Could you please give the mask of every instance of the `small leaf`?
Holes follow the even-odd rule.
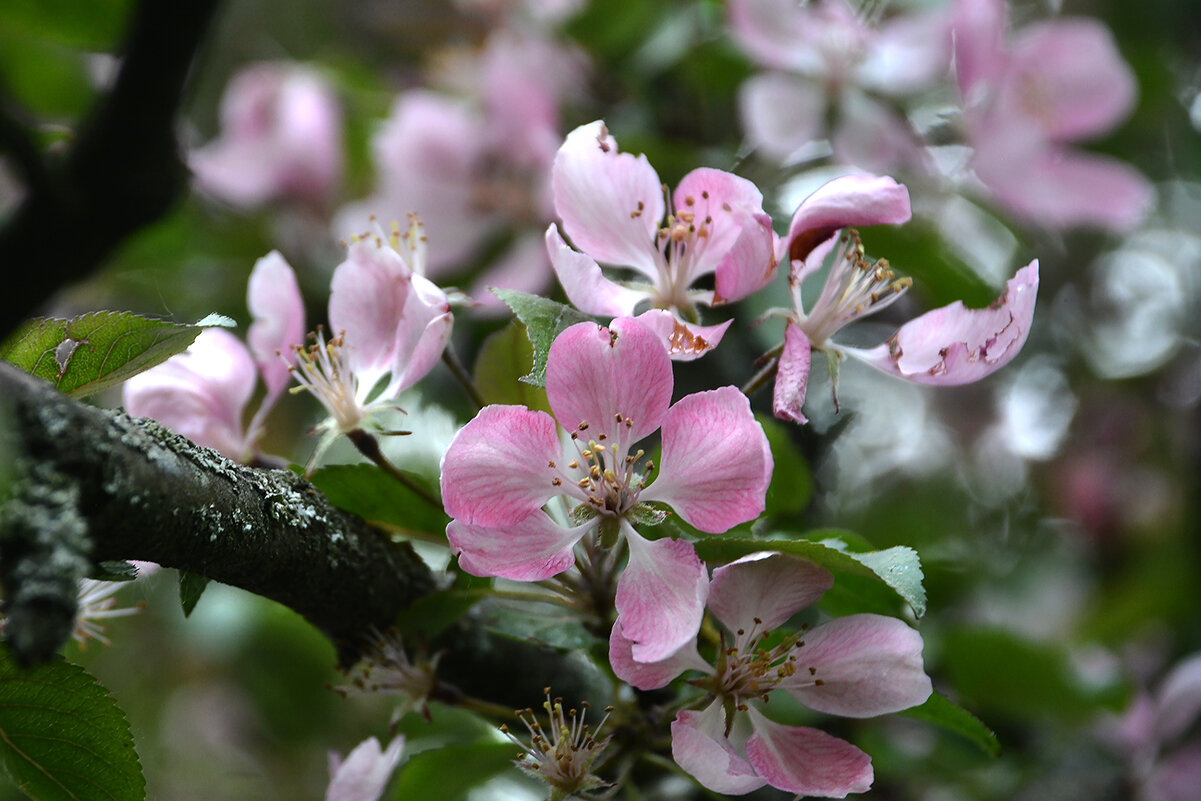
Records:
[[[27,321],[0,349],[0,357],[34,375],[49,381],[65,394],[82,397],[116,385],[186,349],[202,329],[197,326],[185,325],[124,312],[100,311],[85,314],[71,319],[43,318]]]
[[[1000,753],[1001,747],[995,733],[970,712],[954,703],[938,692],[934,692],[925,703],[900,713],[906,716],[931,723],[958,734],[971,741],[990,757],[997,757]]]
[[[357,464],[353,465],[332,465],[317,470],[310,480],[334,505],[370,521],[386,523],[396,527],[443,536],[450,519],[441,508],[435,507],[373,465]],[[419,485],[424,485],[424,480],[415,474],[406,473],[410,479]]]
[[[189,617],[209,583],[210,579],[188,571],[179,570],[179,584],[181,604],[185,617]]]
[[[0,647],[0,756],[8,773],[21,790],[38,801],[142,801],[145,797],[145,783],[128,723],[109,693],[82,669],[57,655],[52,661],[32,669],[18,669],[7,650]]]
[[[794,514],[803,511],[808,504],[812,495],[812,479],[808,464],[790,434],[796,427],[783,425],[773,418],[763,415],[755,415],[762,427],[771,447],[774,464],[772,478],[767,492],[765,513],[770,516]]]
[[[119,581],[130,581],[136,579],[138,575],[138,568],[128,561],[100,561],[87,577],[95,580],[112,582]]]
[[[433,638],[464,616],[473,606],[492,595],[491,589],[486,587],[474,589],[453,589],[424,596],[413,602],[401,615],[398,625],[403,636],[417,635],[422,638]]]
[[[481,785],[494,776],[512,767],[518,748],[510,743],[450,744],[449,745],[419,753],[411,757],[403,767],[387,797],[393,801],[410,801],[414,799],[436,799],[440,801],[455,801],[466,798],[471,790]]]
[[[517,317],[525,326],[528,337],[533,349],[533,365],[530,373],[520,378],[523,382],[540,387],[544,386],[547,354],[555,338],[564,330],[574,324],[594,319],[572,307],[540,297],[512,290],[492,289],[493,293],[509,306]]]
[[[522,405],[533,410],[550,411],[545,391],[541,388],[521,380],[531,369],[533,362],[533,349],[524,326],[513,320],[506,327],[489,335],[482,344],[475,363],[473,379],[484,400],[490,404],[505,404]]]

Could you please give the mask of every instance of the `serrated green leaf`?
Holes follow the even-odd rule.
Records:
[[[756,539],[716,536],[700,539],[695,544],[697,553],[704,560],[725,563],[752,553],[764,551],[787,553],[805,558],[833,572],[874,577],[890,587],[900,598],[911,606],[916,616],[921,617],[926,611],[926,598],[920,561],[915,550],[905,546],[896,546],[882,551],[856,552],[843,541],[829,536],[821,541],[810,539],[780,538]]]
[[[191,572],[179,570],[179,586],[181,606],[185,617],[189,617],[209,583],[210,579]]]
[[[517,747],[509,743],[482,743],[468,745],[456,744],[422,752],[411,757],[402,768],[388,796],[392,801],[410,801],[414,799],[436,799],[440,801],[456,801],[467,797],[468,793],[494,776],[513,767],[513,761],[518,753]]]
[[[50,662],[34,669],[19,669],[6,649],[0,647],[0,755],[7,773],[22,790],[37,801],[142,801],[145,797],[145,782],[128,723],[109,693],[82,669],[57,656]]]
[[[524,326],[533,350],[533,365],[530,373],[520,378],[523,382],[540,387],[545,385],[546,358],[551,345],[558,334],[572,325],[594,319],[573,308],[541,297],[512,290],[493,289],[494,294],[507,304]]]
[[[901,713],[905,716],[928,722],[960,735],[971,741],[990,757],[997,757],[1000,753],[1001,747],[995,733],[974,715],[951,701],[943,695],[935,691],[926,702]]]
[[[353,465],[332,465],[317,470],[310,480],[334,505],[370,521],[377,521],[401,528],[443,536],[450,519],[440,507],[435,507],[373,465],[357,464]],[[415,474],[405,473],[417,485],[424,485],[424,480]]]
[[[125,312],[100,311],[85,314],[71,319],[41,318],[26,322],[0,349],[0,357],[28,372],[52,383],[64,393],[78,398],[118,384],[186,349],[201,331],[200,327],[169,322]]]
[[[523,405],[532,410],[550,411],[545,391],[540,387],[521,380],[533,367],[533,347],[523,325],[514,321],[505,327],[491,334],[484,340],[476,359],[473,378],[476,386],[485,401],[490,404],[506,404]]]

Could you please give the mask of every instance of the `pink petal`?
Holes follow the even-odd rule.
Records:
[[[573,546],[595,523],[589,522],[575,528],[562,528],[540,509],[535,509],[523,519],[502,526],[490,527],[467,524],[459,520],[452,520],[446,531],[449,544],[459,558],[459,566],[472,575],[501,577],[519,581],[541,581],[566,570],[574,564]]]
[[[345,346],[355,373],[367,384],[361,390],[366,393],[377,380],[392,369],[395,356],[396,336],[410,288],[411,271],[397,252],[376,237],[369,237],[350,244],[346,260],[337,266],[331,280],[329,315],[334,337],[345,332]]]
[[[832,574],[812,562],[785,554],[762,552],[744,557],[714,570],[707,607],[731,631],[758,629],[762,631],[772,630],[789,619],[792,615],[816,602],[835,583]]]
[[[777,73],[767,73],[751,77],[740,87],[738,99],[741,119],[749,144],[771,159],[783,163],[788,163],[798,156],[804,147],[823,137],[827,99],[825,93],[818,84],[796,76]]]
[[[1155,732],[1160,741],[1170,741],[1180,736],[1193,725],[1201,714],[1201,654],[1195,654],[1176,665],[1163,681],[1156,695],[1155,704]]]
[[[732,323],[732,319],[713,326],[704,326],[681,321],[672,312],[661,309],[651,309],[635,317],[639,323],[653,331],[660,339],[673,361],[690,361],[699,358],[718,346],[726,331]]]
[[[247,342],[267,388],[269,397],[274,397],[290,382],[288,365],[294,361],[293,347],[304,344],[305,318],[303,301],[294,271],[278,251],[273,251],[266,256],[257,260],[248,282],[247,305],[254,319],[247,332]]]
[[[655,244],[658,227],[663,219],[665,206],[660,179],[645,157],[617,152],[617,144],[600,120],[577,128],[568,135],[553,163],[552,184],[555,207],[563,222],[563,229],[575,246],[598,262],[630,267],[653,279],[658,272]]]
[[[844,352],[863,360],[883,371],[916,383],[938,385],[957,385],[979,380],[1005,365],[1017,355],[1027,338],[1033,317],[1039,278],[1037,260],[1020,270],[1007,284],[1006,289],[993,305],[982,309],[968,309],[959,301],[927,313],[907,323],[886,343],[867,352],[844,348]]]
[[[447,297],[441,289],[420,275],[413,275],[401,318],[396,326],[393,362],[391,366],[392,378],[389,387],[382,397],[394,397],[424,377],[440,360],[451,334],[453,319]]]
[[[892,95],[910,94],[926,88],[939,79],[949,70],[951,53],[950,18],[945,10],[939,9],[931,12],[899,14],[882,23],[865,49],[864,58],[855,73],[861,87]]]
[[[643,662],[655,662],[665,659],[694,639],[699,631],[709,584],[707,572],[691,544],[685,541],[668,539],[647,541],[625,523],[623,527],[629,549],[628,564],[618,581],[615,603],[623,635],[631,641],[633,659]]]
[[[673,195],[674,214],[677,220],[706,233],[689,256],[680,263],[688,268],[687,276],[675,278],[677,285],[690,285],[695,278],[717,271],[717,290],[714,303],[737,300],[762,287],[774,274],[773,237],[770,218],[762,211],[762,194],[750,181],[725,171],[709,168],[697,168],[685,175]]]
[[[621,286],[605,278],[594,258],[568,247],[553,224],[547,230],[545,235],[546,247],[552,266],[569,301],[577,308],[587,313],[612,317],[633,315],[636,305],[649,297],[649,286],[645,292]]]
[[[405,737],[401,735],[392,740],[387,749],[381,752],[379,741],[373,736],[362,742],[342,762],[332,753],[330,760],[332,778],[325,796],[325,801],[377,801],[384,789],[401,756]]]
[[[976,100],[982,91],[1003,72],[1008,62],[1008,55],[1005,50],[1006,8],[1004,0],[956,0],[953,34],[956,70],[960,92],[969,104]]]
[[[702,712],[680,711],[671,725],[672,755],[677,764],[706,787],[716,792],[731,795],[746,794],[767,784],[766,780],[757,774],[753,767],[725,735],[724,712],[720,701],[716,700]]]
[[[483,408],[477,416],[456,433],[442,458],[441,467],[441,488],[444,507],[447,514],[466,523],[493,527],[516,523],[541,507],[550,498],[563,492],[553,482],[560,472],[552,465],[562,458],[562,450],[554,420],[546,413],[519,406],[492,405]]]
[[[811,31],[815,26],[814,14],[808,12],[791,0],[732,0],[728,4],[730,28],[737,42],[761,65],[768,68],[800,72],[810,72],[820,69],[824,58],[817,45],[820,40],[820,31]]]
[[[851,793],[862,793],[870,789],[874,776],[869,756],[851,744],[817,729],[781,725],[771,721],[751,707],[748,711],[754,731],[746,745],[747,761],[774,787],[800,795],[842,798]]]
[[[648,663],[635,660],[633,656],[633,642],[624,636],[620,622],[615,622],[611,632],[609,652],[610,663],[617,677],[634,687],[643,690],[657,689],[665,686],[685,670],[694,669],[713,674],[713,668],[698,655],[695,642],[687,643],[674,653],[662,660]]]
[[[879,177],[871,175],[850,175],[831,180],[818,189],[802,202],[793,217],[787,238],[789,257],[793,260],[805,260],[814,247],[843,227],[903,223],[911,217],[908,190],[890,177]]]
[[[923,642],[920,634],[898,619],[872,614],[857,614],[835,619],[806,633],[802,646],[795,650],[797,672],[779,685],[805,705],[818,711],[848,717],[863,718],[900,711],[924,703],[932,692],[931,683],[923,668],[922,654]]]
[[[712,306],[740,300],[768,285],[776,274],[778,263],[775,254],[778,244],[778,239],[771,227],[771,220],[765,213],[757,212],[752,214],[730,215],[741,219],[737,224],[732,219],[730,225],[737,225],[738,236],[726,251],[716,270]]]
[[[542,234],[531,231],[516,234],[516,239],[503,254],[490,264],[474,281],[468,294],[475,303],[474,311],[479,318],[509,318],[513,312],[490,289],[495,288],[510,289],[530,294],[547,295],[553,282],[554,273],[548,260],[548,247]]]
[[[662,422],[662,455],[657,478],[644,493],[644,498],[666,502],[688,523],[706,532],[721,533],[740,523],[756,518],[762,513],[773,464],[770,447],[759,423],[755,420],[746,396],[732,386],[687,395],[671,408]]]
[[[574,430],[581,422],[589,425],[582,438],[595,438],[604,432],[612,444],[634,442],[657,430],[669,405],[673,382],[671,362],[667,351],[655,333],[632,318],[617,318],[608,329],[592,323],[578,323],[563,331],[552,344],[547,356],[546,389],[551,409],[565,429]],[[619,414],[623,422],[616,423]]]
[[[808,337],[801,328],[790,322],[785,327],[784,347],[779,357],[778,368],[773,395],[773,412],[776,417],[802,424],[809,422],[802,411],[806,393],[811,361],[811,347]]]

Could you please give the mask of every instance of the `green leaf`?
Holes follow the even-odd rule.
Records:
[[[545,392],[542,388],[521,380],[530,370],[533,364],[533,349],[525,328],[514,320],[500,330],[489,335],[482,344],[475,363],[473,379],[484,400],[490,404],[507,404],[522,405],[533,410],[550,411]]]
[[[522,382],[541,387],[545,385],[546,358],[551,345],[559,333],[574,324],[594,319],[573,308],[541,297],[507,289],[493,289],[494,294],[510,307],[519,320],[525,325],[527,334],[533,350],[533,366],[530,373],[520,378]]]
[[[82,669],[57,656],[50,662],[34,669],[19,669],[6,649],[0,647],[0,756],[9,775],[22,791],[38,801],[140,801],[145,798],[145,782],[126,718],[107,691]]]
[[[467,797],[468,793],[494,776],[512,767],[518,752],[517,746],[509,743],[481,743],[468,745],[456,744],[422,752],[411,757],[402,768],[388,797],[392,801],[410,801],[414,799],[436,799],[440,801],[456,801]]]
[[[44,38],[65,45],[92,51],[115,50],[127,26],[130,0],[91,0],[81,3],[76,0],[5,0],[0,6],[0,27],[20,31],[26,37]]]
[[[770,516],[797,514],[805,509],[812,497],[812,479],[808,464],[790,435],[795,426],[784,426],[772,417],[755,415],[767,438],[773,455],[774,467],[770,484],[767,492],[765,513]]]
[[[974,715],[951,701],[943,695],[935,691],[926,702],[901,713],[905,716],[928,722],[960,735],[974,743],[987,755],[995,758],[1000,754],[1001,746],[994,732]]]
[[[209,578],[184,570],[179,570],[179,587],[181,604],[185,617],[189,617],[209,583]]]
[[[0,357],[30,373],[51,382],[63,393],[77,397],[85,396],[118,384],[187,349],[202,329],[198,326],[179,324],[125,312],[99,311],[85,314],[71,319],[43,318],[27,321],[0,349]]]
[[[443,536],[450,519],[440,507],[436,508],[411,490],[398,482],[373,465],[357,464],[353,465],[332,465],[317,470],[311,478],[312,483],[336,506],[370,521],[382,522],[393,526]],[[424,479],[412,473],[405,474],[418,485],[424,485]]]
[[[932,306],[941,306],[962,299],[967,306],[977,308],[986,306],[997,299],[999,288],[991,286],[965,263],[952,254],[933,225],[919,221],[912,221],[903,226],[875,225],[861,234],[869,255],[876,258],[885,257],[900,274],[914,277],[914,290],[931,299]]]
[[[697,554],[706,561],[728,562],[752,553],[764,551],[787,553],[805,558],[833,572],[872,577],[881,581],[912,608],[917,617],[924,615],[927,602],[920,561],[915,550],[905,546],[897,546],[881,551],[856,552],[856,544],[847,544],[845,535],[831,536],[832,532],[819,532],[808,536],[822,536],[823,540],[784,538],[755,539],[718,536],[701,539],[695,543]]]
[[[486,587],[473,589],[453,589],[424,596],[413,602],[402,614],[402,618],[398,623],[403,636],[416,635],[426,638],[433,638],[457,621],[476,604],[492,595],[491,589]]]

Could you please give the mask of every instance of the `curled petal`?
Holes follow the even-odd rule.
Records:
[[[405,303],[401,319],[397,322],[391,369],[392,377],[389,387],[380,397],[386,398],[394,397],[424,377],[439,361],[451,334],[453,319],[447,297],[443,291],[423,276],[414,274],[410,279],[411,284]]]
[[[665,211],[662,182],[645,157],[618,152],[617,144],[601,120],[577,128],[568,135],[555,158],[552,169],[552,186],[555,208],[562,220],[564,231],[576,247],[601,263],[630,267],[653,279],[657,272],[656,233]]]
[[[633,659],[642,662],[655,662],[665,659],[694,639],[699,631],[709,584],[707,572],[691,544],[685,541],[668,539],[647,541],[626,524],[623,528],[629,548],[628,565],[618,581],[615,604],[624,636],[630,640]]]
[[[553,268],[567,297],[575,307],[586,313],[613,317],[633,315],[635,307],[639,302],[649,297],[649,284],[646,292],[621,286],[604,277],[598,264],[592,257],[571,248],[565,243],[554,224],[547,229],[545,237],[546,247]]]
[[[890,177],[869,175],[848,175],[831,180],[816,190],[802,202],[793,216],[787,238],[789,259],[804,260],[815,247],[843,227],[904,223],[911,217],[908,190]]]
[[[725,734],[724,713],[721,702],[716,700],[702,712],[680,711],[671,726],[673,760],[706,787],[718,793],[734,795],[746,794],[767,784],[767,780],[761,777]]]
[[[553,341],[547,356],[546,389],[551,409],[564,428],[571,430],[583,422],[587,424],[585,439],[605,433],[612,443],[632,443],[658,429],[669,406],[673,383],[671,360],[659,337],[654,332],[632,318],[618,318],[607,328],[591,323],[579,323],[566,329]]]
[[[709,673],[713,673],[713,668],[698,655],[695,642],[687,643],[674,653],[662,660],[654,662],[639,662],[633,658],[633,643],[624,636],[620,622],[615,622],[610,636],[609,659],[614,672],[619,678],[632,686],[642,690],[658,689],[665,686],[685,670],[694,669]]]
[[[785,554],[762,552],[744,557],[713,571],[708,607],[729,630],[774,629],[799,611],[815,603],[834,583],[834,578],[827,570],[807,560]]]
[[[570,568],[574,563],[573,547],[594,523],[589,522],[574,528],[565,528],[558,525],[542,510],[535,510],[525,518],[502,527],[475,526],[453,519],[447,528],[447,537],[452,549],[458,554],[460,567],[472,575],[507,578],[518,581],[538,581],[549,578]]]
[[[817,729],[782,725],[771,721],[752,707],[748,710],[754,731],[746,745],[747,760],[772,786],[798,795],[842,798],[851,793],[862,793],[870,789],[874,776],[869,756],[851,744]]]
[[[973,382],[987,376],[1013,359],[1026,341],[1033,317],[1039,280],[1037,259],[1020,270],[1007,284],[1006,289],[994,304],[984,309],[968,309],[959,301],[927,313],[907,323],[886,343],[867,352],[844,348],[845,352],[886,372],[916,383],[938,385],[955,385]]]
[[[342,761],[332,754],[329,759],[332,778],[325,796],[325,801],[376,801],[381,795],[401,756],[405,738],[402,734],[391,741],[386,750],[382,750],[379,741],[372,736],[360,744]]]
[[[645,492],[645,498],[666,502],[688,523],[706,532],[721,533],[740,523],[756,518],[765,509],[765,497],[773,466],[770,447],[760,424],[755,420],[747,398],[733,386],[687,395],[670,409],[663,421],[661,462],[658,477]]]
[[[857,614],[835,619],[818,627],[805,634],[804,644],[795,651],[797,672],[779,685],[808,707],[825,713],[861,718],[896,712],[924,703],[932,692],[931,681],[924,671],[922,657],[923,641],[918,632],[896,618],[870,614]]]
[[[553,482],[559,474],[554,462],[561,458],[562,450],[554,420],[546,413],[519,406],[489,405],[458,431],[442,457],[441,468],[441,490],[446,514],[463,522],[483,526],[501,526],[521,521],[561,491]]]
[[[377,237],[369,237],[350,244],[346,260],[336,267],[331,280],[329,314],[334,337],[345,331],[345,347],[350,357],[354,372],[360,378],[363,393],[369,391],[377,380],[392,369],[395,358],[396,337],[411,287],[411,271],[397,252]]]
[[[272,251],[268,255],[257,260],[248,282],[247,305],[254,319],[247,332],[247,342],[267,388],[269,397],[275,397],[289,382],[288,366],[294,359],[293,347],[304,343],[304,310],[303,301],[294,271],[278,251]]]
[[[639,322],[653,331],[659,336],[673,361],[689,361],[697,359],[717,347],[726,331],[732,323],[732,319],[713,326],[706,326],[683,322],[669,311],[661,309],[650,309],[636,317]]]
[[[789,321],[785,329],[784,346],[779,358],[778,367],[773,396],[773,412],[776,417],[802,424],[809,422],[802,411],[811,364],[811,347],[808,337],[801,328]]]
[[[710,168],[697,168],[683,177],[673,196],[675,219],[703,232],[691,257],[683,261],[688,275],[676,278],[680,285],[690,285],[698,276],[717,272],[717,302],[737,300],[763,286],[774,273],[773,238],[770,219],[762,210],[762,194],[750,181],[728,172]]]

